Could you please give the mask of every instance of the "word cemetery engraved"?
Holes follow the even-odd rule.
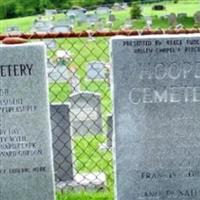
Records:
[[[113,88],[114,98],[114,104],[115,162],[116,186],[117,200],[199,200],[200,194],[200,127],[199,121],[200,117],[200,35],[186,35],[172,36],[163,36],[121,37],[114,37],[111,42],[112,50],[113,74],[114,84]]]
[[[0,200],[54,200],[54,184],[52,148],[52,144],[50,122],[48,101],[46,65],[45,46],[41,43],[34,44],[26,44],[6,46],[2,45],[0,47]]]

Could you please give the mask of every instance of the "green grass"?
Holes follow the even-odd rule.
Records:
[[[160,16],[165,15],[172,13],[172,12],[177,14],[179,13],[183,13],[183,12],[188,14],[188,19],[181,20],[180,23],[182,23],[186,28],[190,28],[194,26],[194,22],[192,19],[195,12],[199,10],[200,2],[196,1],[198,0],[193,0],[189,1],[185,0],[183,1],[179,0],[179,1],[176,5],[172,2],[162,2],[158,4],[163,4],[166,6],[166,10],[160,11],[156,11],[151,9],[154,4],[145,4],[141,5],[143,12],[142,11],[143,16],[153,16],[153,28],[167,28],[168,24],[167,20],[164,20],[160,19]],[[31,17],[27,17],[11,19],[0,20],[0,31],[1,33],[5,32],[7,27],[14,25],[16,25],[20,27],[22,31],[23,32],[27,32],[31,29],[30,28],[37,16],[29,16]],[[121,28],[124,23],[125,19],[130,18],[130,7],[126,10],[119,11],[115,11],[114,10],[113,15],[114,13],[117,19],[114,23],[112,28],[113,30],[117,30]],[[145,21],[143,18],[133,23],[135,29],[140,29],[144,27],[145,25]],[[80,31],[87,30],[89,29],[88,24],[84,23],[80,25],[75,25],[74,30],[75,31]],[[66,18],[64,14],[60,14],[56,15],[56,20],[65,20]],[[106,15],[101,17],[107,19]],[[93,28],[97,30],[97,26]]]
[[[58,193],[57,196],[57,200],[113,200],[113,195],[111,193],[107,192],[97,192],[99,193],[93,192],[81,192],[73,193],[75,192],[70,192],[66,194]]]

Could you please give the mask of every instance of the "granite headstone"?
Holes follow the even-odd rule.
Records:
[[[71,95],[70,96],[70,105],[71,103],[70,112],[70,118],[72,129],[72,133],[78,135],[76,134],[84,135],[89,133],[93,134],[97,134],[101,133],[102,129],[101,107],[101,99],[100,94],[95,93],[91,92],[81,92],[79,93],[75,93]]]
[[[104,63],[100,61],[94,61],[89,63],[88,64],[87,75],[88,79],[93,80],[95,79],[100,80],[105,79],[105,63]]]
[[[58,65],[54,64],[52,64],[49,60],[48,65],[48,75],[49,83],[55,82],[60,83],[66,83],[68,79],[68,70],[66,66],[64,64],[58,63]]]
[[[1,62],[0,69],[0,116],[0,189],[0,199],[5,200],[54,200],[54,194],[53,162],[52,145],[52,141],[50,123],[48,99],[46,64],[46,53],[44,43],[31,43],[33,44],[12,45],[10,46],[0,45],[0,58]]]
[[[112,48],[111,52],[113,65],[114,89],[114,117],[115,149],[115,160],[116,192],[117,200],[155,200],[184,200],[182,199],[198,200],[200,195],[200,161],[199,157],[200,151],[200,125],[199,121],[200,115],[200,35],[182,35],[172,36],[168,35],[158,36],[117,37],[112,39]]]
[[[51,114],[51,124],[52,128],[53,144],[54,165],[55,174],[55,178],[57,182],[64,181],[64,182],[68,181],[73,180],[73,164],[72,153],[71,136],[70,131],[69,110],[69,105],[65,103],[66,104],[61,104],[55,103],[57,104],[51,104],[50,108]]]

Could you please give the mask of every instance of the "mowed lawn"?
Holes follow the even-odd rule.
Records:
[[[150,4],[143,4],[141,5],[142,11],[142,15],[145,16],[152,16],[153,18],[153,28],[168,28],[169,26],[168,22],[169,21],[160,19],[160,16],[165,15],[172,13],[186,13],[188,14],[188,18],[182,20],[178,20],[178,22],[183,24],[185,28],[191,28],[194,26],[194,22],[193,17],[194,13],[198,11],[200,7],[200,2],[196,0],[178,0],[180,1],[176,4],[172,2],[174,1],[168,2],[169,1]],[[11,19],[0,20],[0,32],[3,33],[6,31],[7,27],[15,25],[19,26],[22,32],[29,32],[34,20],[38,17],[36,16],[29,16],[31,17],[27,17]],[[116,17],[116,21],[113,24],[112,30],[119,30],[123,25],[125,20],[129,18],[130,18],[130,8],[125,9],[127,10],[117,11],[113,11],[113,13]],[[136,29],[141,29],[145,26],[145,22],[144,17],[140,19],[133,22],[135,30]],[[82,24],[76,25],[75,25],[73,30],[76,31],[81,31],[85,30],[90,29],[89,25],[85,23]],[[156,4],[160,4],[165,5],[166,9],[162,11],[158,11],[152,10],[152,6]],[[55,16],[56,20],[66,20],[66,16],[63,14],[59,14]],[[101,16],[106,19],[109,17],[105,16]],[[94,30],[98,28],[94,27]],[[106,27],[106,22],[105,24],[105,29]],[[94,11],[90,11],[91,13]]]

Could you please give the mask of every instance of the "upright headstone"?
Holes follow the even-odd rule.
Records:
[[[54,15],[57,14],[57,10],[53,9],[45,9],[45,15],[48,16]]]
[[[170,27],[174,28],[177,24],[177,18],[175,13],[171,13],[168,17],[168,22]]]
[[[48,99],[45,47],[43,43],[35,43],[31,44],[27,44],[7,46],[3,45],[0,46],[0,58],[1,62],[0,69],[0,77],[1,81],[0,86],[0,133],[0,164],[1,168],[0,173],[0,199],[5,200],[36,200],[40,199],[49,200],[54,200],[53,158],[52,149],[52,140],[50,126],[50,121]]]
[[[15,34],[20,34],[21,32],[19,27],[17,26],[11,26],[7,28],[6,33],[10,35]]]
[[[102,128],[101,107],[101,98],[99,94],[90,92],[79,92],[81,93],[72,94],[70,97],[70,105],[71,103],[70,112],[70,118],[73,134],[76,134],[83,135],[91,133],[92,134],[98,134],[102,132]]]
[[[95,13],[99,15],[104,15],[102,14],[106,15],[104,14],[110,14],[111,13],[111,9],[108,7],[105,6],[101,6],[96,9]]]
[[[55,180],[58,182],[62,181],[65,182],[73,180],[73,164],[72,153],[71,136],[70,131],[69,110],[69,105],[67,104],[51,104],[50,108],[51,114],[52,135],[53,137],[53,150],[54,160]]]
[[[200,135],[200,125],[199,121],[200,115],[200,50],[199,46],[200,42],[200,35],[184,35],[170,36],[165,35],[163,36],[123,37],[113,38],[112,43],[112,54],[114,85],[114,118],[116,178],[116,184],[117,200],[123,200],[132,199],[136,200],[143,199],[148,200],[152,199],[163,200],[180,200],[187,199],[198,200],[200,195],[200,178],[199,173],[200,161],[199,157]]]
[[[72,26],[65,24],[67,25],[58,25],[60,24],[53,26],[51,29],[52,32],[61,33],[69,32],[72,31]]]
[[[45,21],[35,21],[32,26],[31,28],[31,32],[51,32],[51,31],[53,24],[52,26],[51,22]]]
[[[94,14],[88,14],[87,17],[87,22],[90,23],[97,23],[99,20],[98,15]]]
[[[48,65],[48,78],[50,83],[54,82],[61,83],[66,83],[68,79],[68,70],[66,65],[62,64],[53,64],[49,62]]]
[[[100,61],[95,61],[88,63],[87,75],[88,79],[92,79],[92,80],[96,79],[100,80],[105,79],[105,63],[104,63]]]

